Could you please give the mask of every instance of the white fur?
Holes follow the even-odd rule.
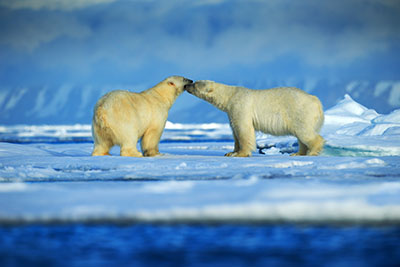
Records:
[[[265,133],[279,136],[284,135],[292,135],[297,137],[299,142],[299,152],[293,155],[318,155],[322,149],[324,142],[323,138],[318,134],[324,122],[324,116],[322,106],[318,98],[307,93],[299,89],[291,87],[284,87],[262,90],[254,90],[242,87],[230,86],[210,81],[198,81],[195,83],[184,87],[187,91],[211,103],[228,114],[235,141],[235,147],[234,151],[226,154],[226,156],[250,156],[255,147],[255,131],[260,131]]]
[[[94,140],[93,156],[108,155],[110,148],[115,145],[121,146],[121,156],[131,156],[135,157],[148,156],[154,156],[159,154],[158,146],[167,118],[169,110],[176,99],[183,91],[184,86],[192,81],[182,77],[176,76],[171,76],[153,87],[140,93],[135,93],[127,91],[116,90],[104,95],[97,103],[95,107],[92,123],[92,133]],[[141,138],[141,147],[143,154],[138,151],[136,147],[137,143]]]

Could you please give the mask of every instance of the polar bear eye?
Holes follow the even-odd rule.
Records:
[[[196,87],[197,87],[202,90],[207,90],[207,87],[205,83],[201,82],[196,82]]]
[[[172,82],[168,82],[168,85],[173,86],[174,86],[176,85]]]

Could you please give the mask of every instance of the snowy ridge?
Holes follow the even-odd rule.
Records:
[[[251,158],[236,158],[222,157],[225,153],[234,149],[229,124],[179,124],[168,122],[160,146],[163,156],[151,158],[133,158],[119,157],[119,148],[111,150],[111,157],[91,157],[90,125],[56,126],[2,126],[0,137],[16,142],[0,142],[0,224],[75,222],[112,222],[116,223],[137,222],[196,222],[200,223],[217,222],[282,222],[372,224],[400,224],[400,218],[400,117],[399,109],[387,115],[382,115],[359,104],[347,95],[334,107],[326,111],[326,121],[322,133],[327,142],[322,157],[291,157],[287,154],[297,149],[296,139],[292,137],[273,137],[261,134],[256,135],[260,153],[254,152]]]
[[[0,124],[10,125],[17,124],[72,124],[76,123],[85,124],[90,123],[94,105],[100,97],[109,91],[117,89],[131,90],[137,92],[155,85],[150,83],[132,85],[122,84],[110,85],[97,87],[92,85],[84,85],[80,86],[67,84],[52,88],[44,87],[27,87],[16,88],[0,87]],[[388,113],[400,107],[400,81],[341,81],[317,80],[313,79],[295,80],[289,79],[273,81],[267,80],[253,81],[225,81],[225,83],[242,85],[251,88],[270,88],[280,86],[295,86],[319,97],[326,108],[331,107],[345,94],[350,94],[359,102],[381,112]],[[227,122],[226,115],[209,104],[194,97],[184,92],[177,100],[170,112],[169,116],[171,121],[183,123]],[[204,112],[193,112],[200,110]]]
[[[330,109],[325,112],[325,128],[329,129],[330,132],[334,131],[333,134],[344,135],[369,136],[386,135],[391,133],[395,135],[400,133],[396,131],[400,129],[400,110],[395,110],[391,113],[386,115],[380,115],[375,110],[369,109],[355,102],[349,95],[345,95],[344,99],[339,102],[336,106]],[[323,129],[327,132],[329,130]]]
[[[367,156],[384,155],[389,156],[400,155],[400,148],[399,144],[400,134],[400,110],[396,110],[386,115],[382,115],[355,102],[349,95],[345,95],[345,98],[339,102],[336,106],[325,112],[326,121],[323,133],[327,141],[327,150],[336,150],[337,154],[341,149],[341,153],[351,156],[356,151],[363,155]]]

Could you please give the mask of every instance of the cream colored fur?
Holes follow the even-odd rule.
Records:
[[[293,155],[318,155],[323,148],[324,140],[319,134],[324,121],[324,116],[322,106],[318,98],[307,93],[299,89],[291,87],[283,87],[264,90],[254,90],[242,87],[230,86],[210,81],[199,81],[184,87],[190,93],[209,102],[218,108],[224,111],[228,114],[235,142],[235,146],[234,151],[226,154],[225,156],[244,157],[251,156],[251,152],[255,149],[256,145],[255,136],[255,131],[259,131],[277,136],[288,135],[292,135],[298,137],[299,151]]]
[[[143,156],[154,156],[160,154],[158,146],[167,118],[169,110],[176,99],[183,91],[183,87],[187,84],[192,83],[192,81],[179,76],[171,76],[153,87],[140,93],[119,90],[113,91],[103,96],[97,103],[95,107],[92,123],[92,133],[94,140],[93,156],[108,155],[111,147],[115,145],[121,146],[120,155],[125,156],[139,157]],[[137,150],[137,143],[141,138],[141,149],[143,154]]]

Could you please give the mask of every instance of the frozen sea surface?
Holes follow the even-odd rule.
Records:
[[[333,223],[339,222],[387,224],[400,222],[400,161],[398,156],[370,157],[342,157],[332,156],[310,157],[291,157],[286,154],[268,155],[255,154],[252,158],[229,158],[221,156],[230,148],[228,143],[205,143],[198,142],[186,144],[167,143],[160,146],[162,152],[168,154],[155,158],[89,157],[92,144],[33,144],[25,145],[4,143],[0,144],[1,153],[7,153],[2,158],[0,173],[3,181],[0,185],[0,222],[7,223],[32,222],[89,222],[93,221],[186,222],[271,222],[275,221]]]
[[[273,264],[284,265],[297,263],[307,265],[316,261],[322,265],[354,265],[358,266],[395,265],[400,261],[400,249],[394,245],[400,243],[400,110],[384,115],[360,105],[347,95],[334,107],[326,111],[326,118],[322,133],[326,143],[323,153],[317,157],[289,157],[299,147],[294,137],[275,137],[257,133],[257,149],[250,158],[230,158],[222,156],[234,148],[229,124],[176,124],[168,122],[159,147],[164,156],[149,158],[120,158],[118,147],[113,148],[109,157],[90,157],[92,146],[90,125],[18,125],[0,126],[0,235],[5,237],[0,242],[0,265],[51,264],[60,262],[47,251],[56,251],[63,243],[71,254],[58,251],[66,265],[106,265],[114,256],[122,266],[139,259],[138,265],[159,264],[163,259],[175,266],[197,263],[229,263],[225,266],[243,266]],[[177,255],[182,255],[182,261],[170,260]],[[81,250],[86,252],[87,258],[80,255]]]

